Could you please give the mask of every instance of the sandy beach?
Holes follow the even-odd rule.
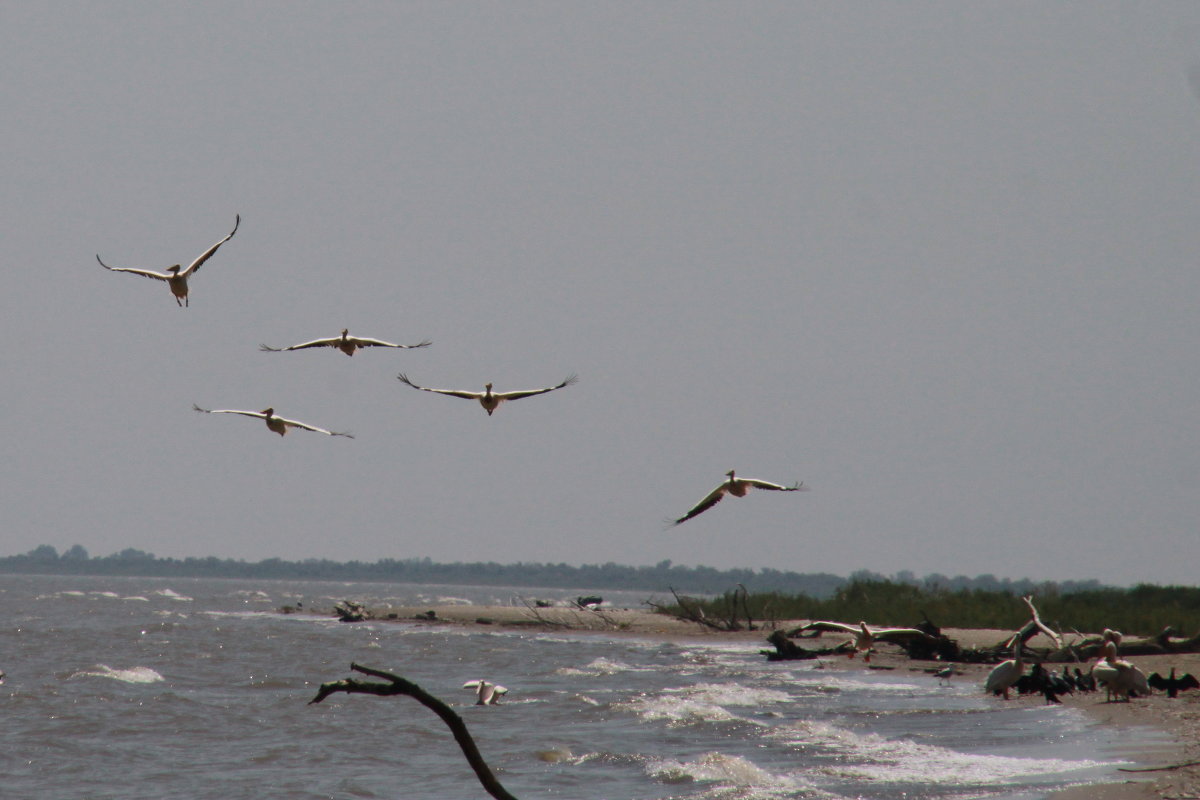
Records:
[[[1122,755],[1137,765],[1128,773],[1128,780],[1099,787],[1080,787],[1057,793],[1064,800],[1087,797],[1091,800],[1141,800],[1149,797],[1170,800],[1200,799],[1200,691],[1189,691],[1173,699],[1161,692],[1126,703],[1108,703],[1102,691],[1062,696],[1063,708],[1076,707],[1107,725],[1151,728],[1166,733],[1163,745],[1150,748],[1132,746]],[[679,640],[711,640],[740,641],[767,651],[773,649],[765,639],[775,628],[788,630],[803,624],[807,620],[780,620],[756,630],[722,631],[647,610],[602,608],[597,610],[562,607],[448,605],[442,606],[369,608],[372,619],[432,625],[485,626],[544,631],[563,630]],[[887,669],[931,673],[942,666],[936,662],[911,661],[894,645],[880,644],[868,666],[859,659],[825,658],[827,667],[842,669]],[[1191,673],[1200,676],[1200,653],[1126,657],[1148,675],[1156,671],[1166,675],[1174,666],[1179,674]],[[1012,631],[946,628],[942,632],[964,647],[987,647],[1006,639]],[[982,685],[991,665],[958,664],[954,679]],[[832,647],[840,642],[836,635],[827,634],[821,639],[804,641],[806,648]],[[1010,703],[1041,705],[1046,702],[1041,695],[1020,696],[1014,693]]]

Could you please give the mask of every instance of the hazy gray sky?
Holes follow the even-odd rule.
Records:
[[[1200,3],[890,3],[2,3],[0,11],[4,159],[3,460],[0,464],[0,555],[78,543],[100,556],[131,546],[165,556],[474,560],[765,567],[846,574],[854,570],[1194,583],[1200,556],[1200,418],[1200,107],[1187,78],[1200,62]],[[242,228],[192,280],[191,308],[179,309],[164,284],[103,270],[97,263],[158,268],[187,262],[229,231],[238,212]],[[661,524],[689,509],[729,471],[813,488],[808,494],[763,493],[729,501],[669,532]],[[401,370],[426,387],[505,390],[548,386],[578,372],[578,385],[486,413],[466,401],[413,391],[395,379]],[[398,342],[434,341],[423,350],[259,352],[342,330]],[[263,409],[358,436],[354,441],[298,432],[281,439],[255,419],[195,414],[191,407]]]

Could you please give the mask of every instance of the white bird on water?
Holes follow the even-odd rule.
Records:
[[[298,428],[327,435],[354,438],[352,434],[345,432],[335,432],[317,427],[298,421],[279,417],[274,414],[274,408],[270,407],[258,412],[242,410],[222,409],[207,410],[195,404],[192,406],[197,412],[208,413],[227,413],[247,416],[264,420],[268,429],[283,436],[287,433],[288,428]]]
[[[474,680],[464,683],[462,688],[468,688],[476,690],[477,696],[476,705],[494,705],[499,703],[501,698],[507,693],[508,688],[481,679],[479,680]]]
[[[669,527],[676,526],[704,512],[722,500],[726,494],[731,494],[736,497],[744,497],[751,488],[755,488],[774,491],[809,491],[801,482],[791,486],[786,486],[758,479],[748,478],[737,478],[734,469],[726,473],[729,479],[717,487],[682,517],[670,522]]]
[[[357,349],[369,347],[381,347],[403,349],[412,349],[426,347],[433,343],[427,339],[415,344],[409,345],[397,344],[373,338],[357,337],[349,336],[348,329],[343,329],[340,336],[314,340],[282,348],[271,347],[265,344],[259,345],[262,351],[276,352],[289,351],[318,347],[334,347],[340,350],[348,356],[353,356]]]
[[[226,236],[213,245],[198,257],[185,269],[181,269],[181,265],[177,264],[167,268],[165,273],[146,269],[122,267],[110,267],[101,260],[98,253],[96,257],[101,266],[111,271],[125,272],[159,280],[166,281],[179,306],[184,308],[188,303],[188,278],[194,273],[217,251],[219,247],[231,238],[236,232],[240,223],[240,214],[236,216],[234,229]]]
[[[571,375],[559,384],[545,388],[529,390],[521,390],[498,393],[493,392],[493,383],[485,383],[485,392],[474,392],[462,390],[454,390],[434,389],[420,386],[411,381],[404,373],[398,375],[399,380],[415,389],[478,401],[490,417],[500,404],[504,402],[542,394],[566,387],[578,381],[577,375]]]

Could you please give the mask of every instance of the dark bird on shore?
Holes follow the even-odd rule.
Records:
[[[786,486],[758,479],[736,477],[735,470],[731,470],[726,473],[728,479],[713,490],[683,516],[669,523],[669,527],[677,526],[709,509],[721,501],[727,493],[737,497],[744,497],[751,488],[773,491],[809,491],[802,483]]]
[[[1148,679],[1148,684],[1153,688],[1166,691],[1169,698],[1176,698],[1180,691],[1200,688],[1200,682],[1192,674],[1187,673],[1180,677],[1176,678],[1176,668],[1172,666],[1169,677],[1165,678],[1156,672],[1151,674]]]
[[[939,685],[944,680],[949,686],[949,682],[955,673],[954,665],[951,664],[933,673],[939,680]]]
[[[504,402],[542,394],[563,388],[577,382],[577,376],[571,375],[557,385],[545,388],[529,390],[519,390],[500,393],[493,392],[493,382],[485,383],[485,392],[474,392],[463,390],[456,390],[434,389],[420,386],[411,381],[405,374],[401,373],[397,376],[399,380],[415,389],[456,397],[478,401],[490,417],[498,406]]]
[[[1079,667],[1074,667],[1074,680],[1077,690],[1084,692],[1092,692],[1096,690],[1096,686],[1094,678],[1090,674],[1084,675]]]
[[[231,238],[236,232],[240,223],[240,215],[236,215],[234,228],[228,235],[213,245],[193,261],[186,269],[182,269],[179,263],[166,269],[166,273],[146,269],[122,267],[110,267],[101,260],[98,253],[96,257],[101,266],[110,271],[125,272],[167,282],[170,289],[180,307],[188,305],[188,278],[193,274],[217,251],[219,247]]]
[[[372,347],[379,347],[403,349],[411,349],[427,347],[433,343],[427,339],[416,344],[408,345],[394,343],[372,338],[349,336],[348,329],[343,329],[340,336],[314,340],[281,348],[272,347],[265,344],[260,345],[261,350],[271,352],[279,352],[321,347],[331,347],[339,349],[348,356],[353,356],[357,349]]]

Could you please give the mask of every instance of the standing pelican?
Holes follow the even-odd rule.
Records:
[[[493,383],[485,383],[485,392],[478,392],[425,388],[414,383],[403,372],[397,376],[399,380],[415,389],[478,401],[490,417],[497,408],[503,402],[542,394],[569,386],[577,381],[577,376],[571,375],[559,384],[551,387],[531,390],[522,390],[499,393],[493,393]]]
[[[290,351],[318,347],[336,347],[348,356],[353,356],[356,349],[368,347],[382,347],[404,349],[422,348],[430,345],[431,341],[425,340],[413,345],[396,344],[373,338],[353,337],[349,336],[348,329],[343,328],[340,337],[335,337],[314,340],[282,348],[271,347],[265,344],[260,345],[260,350],[273,352]]]
[[[463,684],[463,688],[475,689],[477,693],[476,705],[494,705],[498,704],[503,696],[507,693],[508,689],[502,686],[481,679],[469,681]]]
[[[676,526],[702,513],[721,501],[727,493],[737,497],[744,497],[751,487],[767,490],[778,491],[808,491],[801,482],[791,486],[786,486],[757,479],[747,478],[737,478],[733,469],[726,473],[729,479],[717,487],[682,517],[671,522],[670,526]]]
[[[236,232],[240,223],[240,214],[236,216],[234,229],[225,237],[213,245],[198,257],[185,269],[181,269],[181,265],[177,264],[167,268],[165,273],[144,269],[120,267],[110,267],[101,260],[98,253],[96,257],[101,266],[111,271],[126,272],[167,282],[179,306],[184,308],[188,303],[188,278],[195,272],[217,251],[219,247],[231,238]]]
[[[1022,675],[1023,671],[1022,651],[1023,643],[1018,636],[1013,643],[1013,658],[1000,663],[990,672],[985,681],[985,691],[997,695],[1003,694],[1005,700],[1010,700],[1010,689]]]
[[[1118,631],[1105,629],[1102,635],[1103,641],[1100,658],[1093,667],[1091,673],[1098,685],[1103,685],[1106,691],[1106,699],[1111,703],[1114,699],[1129,702],[1131,691],[1147,697],[1150,693],[1150,687],[1144,673],[1131,663],[1119,658],[1118,647],[1123,635]]]
[[[264,420],[268,429],[282,436],[286,434],[288,428],[298,428],[327,435],[354,438],[352,434],[344,432],[334,432],[313,426],[294,420],[282,418],[274,414],[274,408],[269,407],[260,412],[240,410],[222,409],[211,410],[202,408],[194,404],[193,408],[198,412],[209,413],[227,413],[243,415]]]
[[[871,651],[875,641],[885,641],[895,643],[916,639],[928,640],[932,638],[923,631],[913,628],[869,628],[864,620],[855,625],[831,621],[813,621],[798,629],[797,633],[816,631],[815,637],[821,632],[828,631],[852,634],[854,638],[847,643],[853,646],[847,657],[853,659],[857,653],[864,653],[864,662],[869,663]]]

